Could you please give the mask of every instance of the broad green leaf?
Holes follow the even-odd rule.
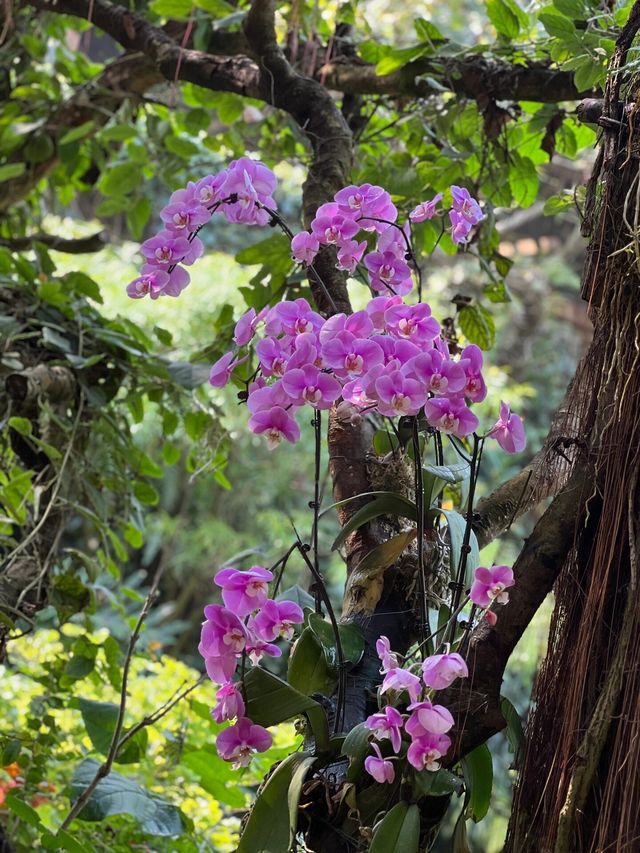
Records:
[[[571,19],[578,20],[582,20],[586,19],[587,13],[586,8],[582,0],[553,0],[553,5],[561,14],[566,16]]]
[[[404,801],[395,804],[387,813],[376,829],[368,853],[417,853],[419,847],[420,827],[420,814],[418,806],[414,804],[410,805]]]
[[[81,843],[69,833],[65,830],[59,829],[55,834],[48,832],[43,833],[40,840],[43,849],[54,851],[65,850],[69,853],[90,853],[89,849]]]
[[[203,749],[186,752],[182,755],[180,763],[190,769],[196,776],[200,785],[218,801],[232,807],[241,809],[246,806],[247,798],[244,792],[236,785],[229,783],[234,779],[234,774],[229,764],[220,759],[215,751],[211,749],[203,748]],[[210,719],[208,707],[206,710],[207,718]]]
[[[332,694],[335,688],[337,681],[335,672],[330,672],[323,648],[310,628],[305,628],[294,645],[289,657],[287,680],[292,687],[307,696],[316,693],[328,696]]]
[[[22,162],[18,163],[11,163],[3,165],[0,165],[0,183],[19,177],[26,171],[26,163]]]
[[[481,349],[486,350],[491,348],[495,342],[495,323],[491,314],[483,306],[477,305],[468,305],[460,309],[457,315],[457,320],[461,330],[465,337],[469,342],[477,344]]]
[[[491,801],[493,781],[493,769],[491,752],[486,744],[482,744],[461,760],[469,801],[466,813],[477,823],[482,820],[488,812]]]
[[[396,562],[406,547],[416,538],[417,530],[413,529],[399,534],[372,549],[351,572],[348,578],[345,591],[345,601],[349,599],[358,602],[358,607],[367,612],[372,613],[381,596],[384,583],[384,571]]]
[[[510,3],[505,0],[488,0],[487,5],[487,12],[489,19],[499,34],[511,40],[517,38],[521,29],[521,25],[518,16],[512,7],[515,3]]]
[[[112,771],[98,783],[77,819],[92,822],[99,821],[112,815],[129,814],[138,821],[142,830],[149,834],[159,836],[176,836],[182,834],[183,820],[180,809],[159,797],[146,791],[132,779]],[[92,758],[84,760],[77,768],[71,781],[71,798],[74,802],[93,780],[100,764]]]
[[[38,826],[42,823],[37,811],[30,805],[20,798],[14,792],[7,794],[4,804],[7,807],[25,823],[34,826]]]
[[[307,608],[313,609],[315,605],[315,599],[307,591],[296,584],[277,595],[276,600],[279,601],[291,601],[299,605],[302,609]]]
[[[65,145],[83,138],[89,134],[93,129],[95,125],[95,121],[91,120],[71,129],[58,140],[58,145]]]
[[[338,665],[338,655],[336,641],[332,625],[319,614],[313,613],[308,616],[308,625],[316,638],[321,645],[329,668],[337,671]],[[356,665],[361,659],[364,651],[364,636],[360,627],[353,623],[338,624],[338,631],[340,638],[345,664],[352,666]]]
[[[95,749],[105,756],[110,749],[118,715],[118,706],[113,703],[101,702],[81,698],[77,699],[77,705],[82,715],[86,730]],[[120,764],[138,763],[145,755],[148,739],[147,728],[143,728],[125,744],[116,756],[116,762]],[[125,734],[126,730],[121,735]]]
[[[409,518],[416,521],[416,505],[398,493],[390,492],[378,492],[376,497],[358,510],[341,530],[332,546],[332,550],[339,548],[350,534],[365,524],[381,515],[386,515]],[[362,498],[367,495],[361,495],[356,497]]]
[[[524,738],[524,732],[521,718],[519,713],[511,701],[507,697],[501,696],[501,711],[507,723],[506,732],[511,751],[517,760],[519,751]]]
[[[563,191],[565,192],[548,197],[545,201],[543,211],[544,215],[547,216],[558,214],[572,208],[575,204],[572,191]]]
[[[438,466],[429,464],[423,465],[423,470],[443,480],[448,483],[453,484],[464,481],[470,477],[470,465],[464,462],[459,464]]]
[[[511,163],[509,171],[509,185],[515,202],[521,207],[529,207],[534,203],[537,197],[539,189],[539,179],[535,165],[531,159],[514,153],[511,158]]]
[[[537,16],[547,32],[550,36],[558,38],[564,42],[571,43],[576,34],[576,30],[574,25],[571,20],[564,15],[554,11],[549,11],[547,6],[545,10]]]
[[[347,782],[355,782],[360,776],[364,765],[364,761],[370,751],[369,743],[370,743],[371,730],[366,727],[364,723],[360,723],[353,728],[347,735],[343,743],[341,750],[341,754],[347,756],[351,759],[347,773]]]
[[[317,702],[295,689],[291,685],[269,672],[259,667],[253,667],[244,678],[244,685],[246,696],[246,715],[256,723],[266,727],[280,723],[302,714],[307,716],[315,737],[317,751],[325,751],[329,744],[329,735],[325,712]]]
[[[586,92],[592,89],[602,82],[605,75],[605,67],[599,63],[595,62],[591,56],[587,56],[583,62],[575,68],[574,77],[574,82],[578,92]]]
[[[178,384],[189,390],[193,390],[207,382],[209,377],[211,365],[202,363],[194,363],[183,361],[172,361],[167,364],[169,373],[172,379]],[[206,415],[206,425],[210,424],[210,418]],[[205,415],[204,411],[199,413],[188,413],[196,415],[198,414]],[[204,417],[201,419],[204,424]]]
[[[307,772],[312,766],[315,759],[306,752],[291,755],[281,763],[277,767],[261,790],[252,808],[237,849],[237,853],[265,853],[269,851],[286,853],[290,848],[293,841],[297,817],[297,811],[302,783]]]
[[[30,420],[23,417],[14,416],[8,419],[8,426],[23,436],[30,436],[32,433],[32,424]]]
[[[152,486],[144,481],[137,480],[133,482],[133,492],[138,500],[147,505],[156,505],[160,502],[160,497],[156,489]]]
[[[441,769],[435,772],[424,771],[418,772],[414,772],[414,786],[423,794],[433,796],[443,796],[454,793],[460,795],[464,789],[464,784],[462,779],[455,774],[445,769]]]

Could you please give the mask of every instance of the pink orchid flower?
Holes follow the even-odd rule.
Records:
[[[216,745],[220,757],[227,761],[233,762],[235,769],[248,766],[254,752],[263,752],[269,749],[272,744],[272,735],[263,727],[255,724],[247,718],[240,718],[236,724],[222,731],[218,736]]]
[[[488,607],[494,599],[499,605],[508,603],[509,595],[506,591],[507,588],[514,586],[515,582],[512,568],[505,566],[494,566],[490,568],[478,567],[474,573],[474,581],[471,587],[470,596],[471,601],[482,608]]]
[[[320,244],[317,235],[304,231],[293,237],[291,244],[292,256],[295,261],[307,265],[312,264],[319,250]]]
[[[241,654],[245,648],[248,637],[245,627],[240,620],[246,613],[238,613],[234,606],[229,607],[228,599],[233,606],[235,599],[232,595],[227,594],[225,601],[226,607],[216,604],[207,605],[204,610],[205,620],[202,627],[199,651],[205,657],[212,657]],[[231,568],[225,572],[235,572]],[[222,596],[225,597],[225,589]]]
[[[354,220],[353,216],[347,215],[333,201],[320,206],[317,211],[315,217],[311,223],[311,230],[321,244],[341,245],[353,239],[360,227]]]
[[[228,352],[215,362],[210,371],[209,382],[213,387],[222,388],[230,381],[231,375],[236,366],[246,361],[246,356],[241,359],[235,359],[235,352]]]
[[[453,198],[453,210],[462,216],[470,225],[474,225],[483,220],[485,217],[477,201],[471,197],[467,189],[452,185],[451,190]]]
[[[365,310],[372,322],[375,329],[380,332],[386,331],[385,312],[394,305],[402,304],[402,296],[379,296],[371,299],[365,308]]]
[[[366,771],[380,784],[391,783],[395,780],[395,771],[392,762],[383,758],[380,749],[376,743],[372,741],[371,745],[377,756],[369,756],[365,758],[364,765]]]
[[[447,752],[451,745],[451,740],[446,734],[428,734],[413,741],[408,750],[407,754],[407,758],[409,762],[416,770],[420,771],[427,770],[433,772],[439,770],[441,765],[440,760]]]
[[[226,568],[218,572],[214,577],[214,581],[222,590],[222,596],[226,607],[241,619],[263,606],[268,598],[268,583],[273,580],[273,572],[261,566],[252,566],[248,571],[241,571],[231,568]]]
[[[420,738],[427,734],[443,734],[449,731],[454,725],[454,718],[445,706],[435,705],[428,701],[411,703],[408,708],[412,713],[405,725],[406,731],[414,738]]]
[[[284,301],[275,306],[274,312],[280,321],[281,327],[285,334],[294,336],[308,332],[318,332],[325,320],[317,313],[313,311],[306,299],[299,298],[294,301]]]
[[[370,340],[356,337],[346,330],[336,334],[334,338],[326,342],[323,347],[323,353],[326,364],[334,369],[338,377],[350,379],[361,376],[369,371],[371,367],[383,361],[383,352],[378,344]]]
[[[280,602],[268,599],[250,623],[250,627],[257,636],[266,641],[270,642],[280,637],[290,641],[294,632],[294,625],[304,622],[304,615],[302,609],[294,602],[285,600]]]
[[[398,656],[391,651],[389,639],[384,634],[376,642],[376,651],[381,661],[382,665],[380,671],[382,673],[386,673],[391,669],[398,668],[399,666]]]
[[[410,292],[413,286],[409,266],[403,258],[397,256],[394,252],[388,250],[383,252],[377,251],[368,253],[364,259],[364,263],[369,273],[370,285],[375,291],[392,295],[404,295]]]
[[[356,270],[358,265],[361,261],[367,246],[367,242],[363,241],[359,243],[355,240],[348,240],[341,245],[337,254],[337,268],[353,274]]]
[[[427,394],[419,381],[405,377],[401,371],[397,370],[391,373],[380,376],[375,383],[375,388],[378,398],[378,411],[382,414],[389,417],[414,415],[418,413],[426,401]]]
[[[478,419],[468,408],[462,398],[452,397],[453,398],[435,397],[427,401],[425,405],[425,415],[430,425],[446,434],[451,434],[462,438],[474,432],[478,426]]]
[[[480,402],[485,399],[487,392],[486,384],[481,372],[483,365],[483,357],[482,352],[477,345],[473,344],[467,346],[462,350],[459,363],[464,370],[467,379],[464,390],[464,396],[474,402]]]
[[[300,405],[307,403],[315,408],[322,410],[330,409],[334,401],[340,397],[342,390],[340,383],[332,376],[321,372],[313,365],[307,365],[303,368],[290,370],[285,373],[281,381],[284,389],[294,403]]]
[[[500,412],[500,418],[487,434],[496,440],[502,449],[511,454],[520,452],[526,447],[526,437],[522,420],[518,415],[511,413],[509,406],[505,403],[501,401]]]
[[[255,308],[250,308],[240,319],[237,323],[234,330],[234,341],[237,346],[244,346],[253,338],[259,325],[264,319],[268,311],[266,307],[257,313]]]
[[[194,199],[191,201],[181,201],[171,202],[160,211],[160,216],[165,226],[166,230],[178,233],[182,232],[186,234],[196,230],[211,219],[211,213]]]
[[[385,676],[380,691],[381,694],[391,691],[396,694],[407,692],[412,703],[417,702],[419,696],[422,688],[418,677],[403,668],[397,667],[389,670]]]
[[[406,366],[405,372],[422,383],[428,391],[437,396],[459,395],[464,388],[467,380],[464,370],[459,364],[447,358],[438,350],[434,348],[418,355]]]
[[[427,658],[422,664],[423,679],[427,687],[437,690],[447,689],[457,678],[468,677],[468,668],[463,658],[457,653],[446,653],[448,654],[434,655]]]
[[[437,204],[443,199],[443,195],[440,191],[429,201],[420,203],[410,212],[409,217],[411,221],[416,223],[432,219],[436,212]]]
[[[144,257],[153,265],[168,266],[179,262],[188,265],[193,264],[204,253],[204,246],[199,238],[195,237],[190,242],[184,234],[163,230],[157,235],[142,243],[140,250]]]
[[[385,323],[390,333],[398,337],[407,339],[419,345],[431,343],[440,335],[440,325],[431,315],[430,306],[425,303],[419,303],[413,306],[399,305],[390,307],[385,313]]]
[[[285,409],[279,406],[275,406],[270,409],[256,412],[249,420],[248,427],[254,434],[265,434],[267,441],[267,446],[269,450],[275,449],[283,439],[295,444],[300,438],[300,427]]]
[[[374,732],[377,740],[389,739],[395,753],[399,752],[401,747],[403,719],[402,715],[392,706],[388,706],[381,712],[369,716],[365,722],[365,727]]]
[[[214,720],[219,723],[237,718],[243,717],[245,713],[245,706],[241,691],[236,683],[230,681],[221,685],[218,689],[216,696],[216,705],[212,708],[211,714]]]
[[[334,197],[340,211],[346,215],[356,219],[364,230],[382,230],[387,227],[387,222],[394,222],[397,218],[397,210],[391,201],[390,194],[381,187],[366,183],[359,186],[351,185],[339,191]],[[386,220],[386,222],[379,223],[374,220]]]

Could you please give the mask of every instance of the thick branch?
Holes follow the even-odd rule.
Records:
[[[500,708],[500,688],[505,667],[511,654],[543,600],[551,590],[565,559],[573,544],[577,525],[591,492],[592,475],[584,465],[578,465],[565,488],[556,497],[534,529],[514,565],[515,586],[511,592],[509,605],[499,609],[498,624],[492,628],[484,619],[473,632],[465,657],[471,675],[439,696],[439,701],[457,715],[458,737],[447,760],[450,765],[503,728],[505,724]]]
[[[91,253],[100,251],[107,245],[102,231],[85,237],[69,239],[47,234],[37,234],[7,239],[0,239],[0,246],[6,247],[14,251],[20,251],[32,248],[35,243],[39,243],[59,252],[70,254],[78,254]]]

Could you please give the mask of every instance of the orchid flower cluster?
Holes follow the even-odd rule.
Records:
[[[448,734],[454,724],[453,716],[445,706],[433,702],[433,694],[448,688],[459,678],[465,678],[469,675],[466,661],[447,644],[444,653],[431,655],[420,664],[407,667],[401,666],[398,655],[391,651],[389,639],[381,635],[375,646],[382,665],[380,671],[384,676],[379,692],[380,701],[384,697],[388,702],[381,711],[368,717],[364,724],[373,734],[371,746],[375,754],[367,757],[364,762],[365,770],[379,783],[392,783],[395,778],[394,760],[403,750],[403,731],[409,737],[406,760],[417,771],[437,771],[452,742]],[[506,604],[509,598],[506,589],[514,585],[513,569],[506,566],[494,566],[490,568],[477,567],[469,596],[472,603],[484,609],[488,624],[495,625],[498,616],[490,608],[493,603]],[[379,743],[389,739],[394,757],[383,757]],[[401,713],[397,706],[406,707],[406,712]]]
[[[383,757],[378,742],[388,739],[395,754],[400,754],[403,744],[403,731],[410,737],[406,757],[409,764],[418,771],[437,771],[443,758],[451,747],[451,739],[447,734],[454,725],[453,717],[447,708],[431,701],[434,692],[448,688],[456,679],[468,677],[468,668],[462,656],[446,647],[446,653],[427,657],[419,667],[420,675],[416,674],[417,665],[402,668],[397,654],[391,651],[388,638],[382,635],[375,645],[382,664],[380,672],[385,675],[379,691],[380,700],[383,696],[389,702],[381,711],[369,716],[364,726],[373,732],[372,748],[375,754],[366,758],[364,764],[366,770],[378,783],[392,783],[396,777],[393,759]],[[406,713],[401,713],[397,706],[406,706]]]
[[[236,324],[234,338],[238,350],[225,353],[211,368],[210,383],[221,388],[250,356],[237,351],[250,345],[262,325],[265,332],[254,348],[259,368],[245,384],[251,432],[265,435],[270,450],[284,439],[294,444],[301,436],[295,413],[306,404],[319,411],[337,405],[341,419],[356,422],[363,411],[375,411],[388,417],[424,414],[431,427],[462,439],[477,430],[479,423],[469,406],[484,399],[487,392],[482,372],[483,352],[471,343],[454,358],[428,303],[407,304],[403,299],[414,287],[409,261],[415,262],[410,240],[410,224],[434,218],[442,193],[414,208],[404,227],[397,224],[398,212],[388,192],[376,185],[348,186],[319,208],[309,230],[294,236],[291,245],[293,259],[310,267],[322,245],[337,248],[337,267],[353,275],[362,261],[374,296],[363,310],[351,315],[337,314],[325,320],[302,298],[257,311],[252,307]],[[160,215],[165,229],[140,246],[146,261],[139,276],[126,287],[131,298],[177,296],[190,281],[184,265],[191,265],[204,251],[198,232],[217,210],[230,221],[251,225],[279,224],[273,195],[277,181],[272,171],[260,163],[244,156],[217,175],[210,175],[173,193]],[[466,243],[473,227],[485,217],[480,207],[465,188],[451,186],[452,207],[449,213],[454,243]],[[488,432],[510,454],[522,450],[526,444],[522,422],[503,402],[499,419]],[[368,239],[357,241],[362,232],[376,234],[376,250],[368,251]]]
[[[241,682],[233,680],[239,662],[248,658],[255,667],[264,655],[275,657],[281,656],[282,650],[274,641],[278,639],[291,640],[295,625],[303,622],[304,616],[300,607],[292,601],[276,601],[269,598],[268,583],[273,580],[273,572],[261,566],[254,566],[246,572],[227,567],[215,574],[214,581],[221,589],[224,605],[210,603],[204,610],[205,617],[198,649],[205,661],[207,673],[213,682],[218,684],[217,703],[212,710],[212,716],[217,723],[238,719],[236,723],[221,731],[217,739],[218,754],[225,760],[232,762],[236,768],[249,765],[253,753],[266,751],[272,745],[272,737],[268,730],[247,718]]]

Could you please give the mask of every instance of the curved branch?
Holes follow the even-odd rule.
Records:
[[[578,464],[565,488],[556,497],[542,517],[527,540],[513,567],[515,582],[508,606],[500,608],[497,626],[492,627],[484,619],[471,635],[467,650],[463,652],[469,668],[469,678],[463,680],[439,695],[439,700],[456,715],[458,736],[446,761],[450,765],[506,726],[500,708],[500,688],[505,667],[514,649],[543,600],[551,590],[566,557],[573,545],[577,526],[591,494],[594,473],[584,465]]]
[[[20,251],[32,248],[35,243],[39,243],[53,250],[68,254],[80,254],[98,252],[102,250],[107,243],[103,232],[98,232],[88,236],[70,239],[48,234],[36,234],[20,237],[0,239],[0,246],[9,248],[14,251]]]

